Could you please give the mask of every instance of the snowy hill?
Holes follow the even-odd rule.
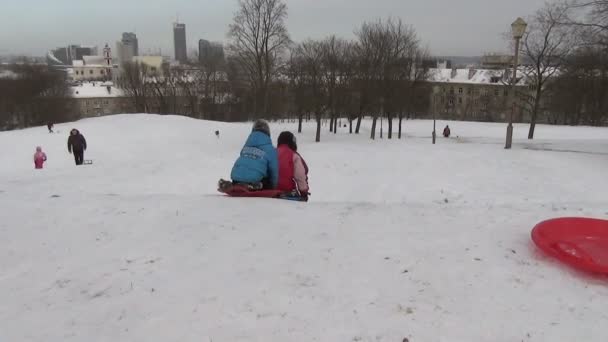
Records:
[[[224,198],[215,191],[217,178],[227,177],[251,125],[208,122],[173,116],[118,115],[56,126],[60,134],[48,134],[45,127],[0,133],[0,294],[0,341],[401,341],[406,337],[413,341],[607,341],[608,279],[578,273],[537,253],[528,236],[533,225],[545,219],[562,216],[608,217],[608,129],[538,126],[536,142],[525,141],[526,126],[516,126],[515,149],[504,151],[504,124],[450,122],[455,139],[439,139],[437,146],[430,145],[430,121],[405,121],[406,139],[369,141],[367,127],[361,136],[324,133],[321,144],[315,144],[312,122],[298,138],[301,151],[311,169],[311,202],[305,204],[284,201]],[[74,126],[86,136],[90,147],[84,158],[95,160],[92,166],[75,167],[66,147],[67,132]],[[49,159],[43,171],[35,171],[31,159],[37,144],[47,152]],[[296,124],[271,124],[274,139],[282,129],[294,130]]]

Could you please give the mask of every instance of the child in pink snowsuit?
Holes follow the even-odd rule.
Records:
[[[47,160],[47,157],[45,153],[43,152],[41,147],[37,147],[36,149],[36,153],[34,154],[34,158],[35,168],[38,169],[42,169],[43,167],[44,162]]]

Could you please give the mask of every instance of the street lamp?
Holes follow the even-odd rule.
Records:
[[[517,18],[517,20],[512,23],[512,35],[514,39],[515,43],[515,51],[513,71],[513,75],[511,83],[512,103],[512,107],[508,125],[507,130],[506,142],[505,149],[509,149],[512,147],[513,131],[513,117],[516,106],[516,96],[515,92],[517,79],[517,71],[519,59],[519,54],[520,40],[524,35],[527,27],[527,23],[521,18]]]

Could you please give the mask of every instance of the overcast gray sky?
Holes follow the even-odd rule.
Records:
[[[237,0],[0,0],[0,54],[19,54],[42,55],[51,48],[70,44],[101,45],[107,42],[113,47],[123,31],[133,31],[138,34],[141,53],[161,50],[164,55],[173,55],[172,24],[177,16],[187,27],[188,50],[193,49],[200,38],[216,41],[225,41],[227,28],[237,5]],[[399,17],[406,23],[412,24],[435,55],[479,55],[485,52],[498,52],[507,49],[502,33],[508,31],[511,23],[518,16],[528,16],[544,4],[543,0],[309,0],[286,0],[289,10],[288,26],[293,39],[297,41],[307,38],[320,38],[333,33],[346,38],[352,38],[354,29],[364,21],[388,16]]]

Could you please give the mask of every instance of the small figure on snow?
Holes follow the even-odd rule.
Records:
[[[277,143],[277,149],[279,164],[279,177],[277,189],[291,194],[295,197],[299,197],[306,201],[309,193],[308,174],[308,167],[305,161],[297,151],[298,149],[296,139],[293,133],[286,131],[279,135]]]
[[[450,131],[449,125],[446,125],[446,126],[443,131],[443,135],[445,138],[449,138],[451,134],[451,129]]]
[[[216,137],[219,139],[220,137],[220,132],[221,131],[217,130],[215,132]]]
[[[73,153],[76,165],[83,165],[84,161],[84,152],[87,148],[87,143],[85,137],[76,129],[72,129],[69,136],[67,146],[68,144],[68,149],[69,153]]]
[[[47,125],[47,126],[49,133],[54,133],[53,130],[54,124],[51,122],[50,121]]]
[[[264,120],[257,120],[254,124],[251,132],[242,150],[231,171],[231,177],[233,184],[243,184],[254,190],[269,189],[276,189],[278,181],[278,161],[276,149],[273,147],[268,123]]]
[[[36,151],[33,158],[34,160],[35,169],[43,169],[43,165],[46,160],[47,162],[47,157],[45,153],[43,152],[41,147],[39,145],[36,149]]]

